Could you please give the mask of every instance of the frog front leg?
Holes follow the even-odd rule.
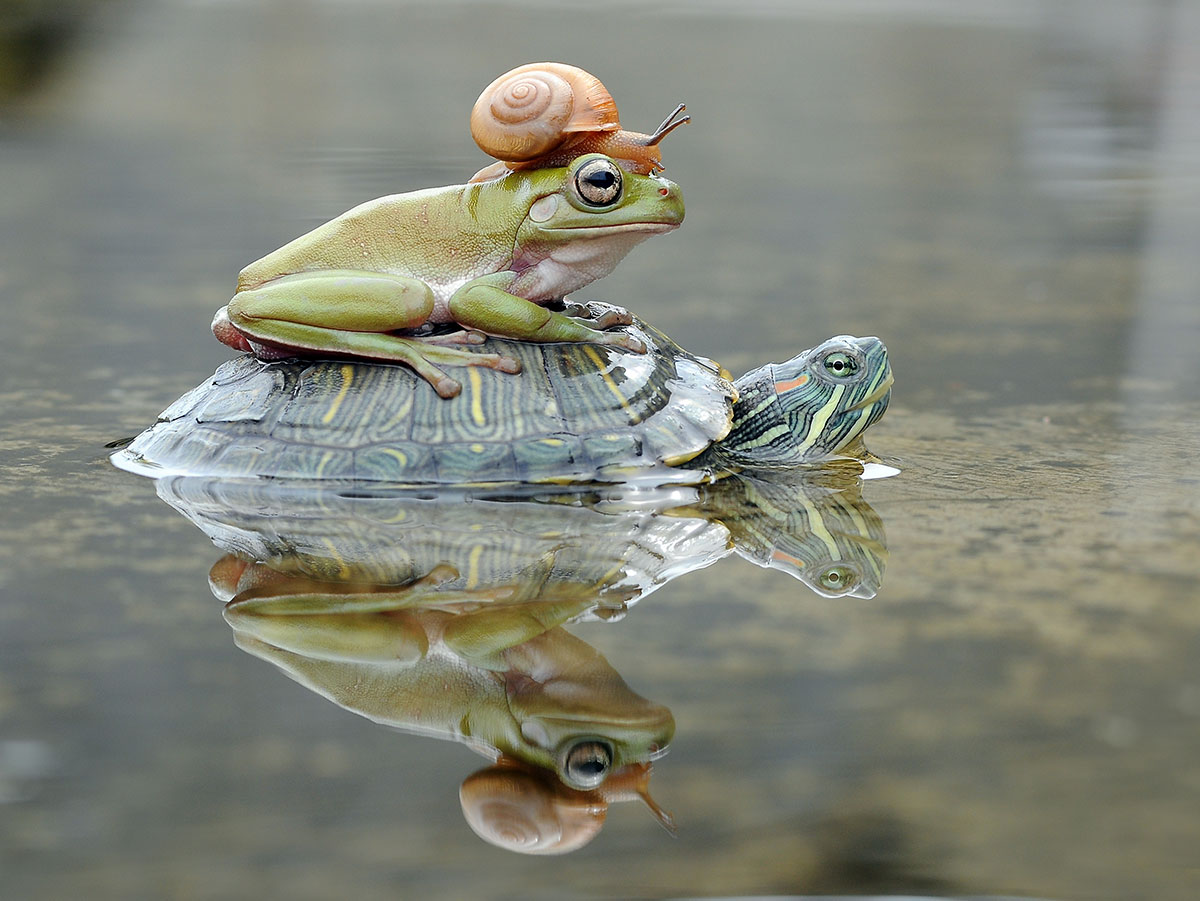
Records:
[[[224,343],[242,350],[253,350],[258,356],[269,356],[267,349],[311,355],[327,354],[405,363],[430,382],[441,397],[452,397],[460,392],[460,384],[442,371],[441,366],[478,365],[512,373],[521,370],[518,361],[501,355],[480,353],[443,346],[443,341],[393,334],[425,325],[433,311],[434,297],[428,285],[418,279],[375,272],[344,270],[324,270],[284,276],[237,294],[213,321],[213,333]]]
[[[640,339],[620,331],[604,331],[587,325],[582,321],[552,310],[510,293],[509,289],[518,276],[512,272],[502,272],[474,279],[461,287],[450,297],[449,310],[455,322],[465,327],[476,329],[495,336],[541,343],[566,342],[616,346],[638,353],[646,353],[646,346]],[[608,318],[603,325],[627,324],[627,320]]]

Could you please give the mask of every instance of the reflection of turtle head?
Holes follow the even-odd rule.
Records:
[[[761,566],[781,571],[806,584],[814,592],[826,598],[854,597],[866,599],[874,597],[880,589],[888,558],[887,540],[882,519],[861,496],[861,481],[856,474],[827,471],[812,479],[790,480],[725,479],[712,487],[713,497],[705,502],[723,514],[723,522],[732,532],[737,554]],[[723,497],[715,492],[737,492],[735,497]]]
[[[465,819],[473,831],[487,842],[509,851],[534,855],[564,854],[577,850],[591,841],[603,827],[609,804],[614,801],[641,799],[666,829],[673,831],[672,819],[650,798],[648,786],[650,768],[648,764],[634,764],[615,774],[602,789],[578,790],[566,786],[547,771],[503,757],[498,764],[479,771],[465,779],[460,789],[460,801]]]

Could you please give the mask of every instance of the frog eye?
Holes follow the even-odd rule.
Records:
[[[589,738],[577,742],[568,746],[560,755],[560,776],[565,784],[578,790],[588,790],[596,788],[604,782],[608,775],[613,762],[613,749],[609,743],[595,738]]]
[[[590,161],[581,166],[575,176],[575,185],[577,193],[586,204],[597,207],[609,206],[620,198],[622,190],[622,174],[620,168],[610,160],[605,158],[599,158]]]
[[[847,353],[840,351],[832,351],[825,356],[822,363],[826,373],[835,378],[843,380],[851,378],[857,374],[861,368],[859,361]]]
[[[818,581],[822,589],[833,594],[842,595],[847,593],[859,583],[858,575],[851,567],[839,564],[831,565],[819,574]]]

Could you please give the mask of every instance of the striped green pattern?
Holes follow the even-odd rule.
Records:
[[[680,463],[698,454],[728,431],[734,390],[713,362],[688,354],[656,330],[643,325],[630,328],[650,346],[646,355],[594,345],[537,345],[491,339],[489,348],[519,359],[524,370],[515,376],[473,366],[455,371],[464,386],[460,396],[445,401],[406,367],[339,361],[263,363],[249,356],[224,364],[210,380],[182,397],[123,452],[124,461],[145,473],[382,481],[397,484],[487,484],[522,481],[573,482],[627,476]]]
[[[889,401],[892,376],[885,346],[875,337],[837,336],[785,363],[770,363],[736,380],[740,396],[734,410],[734,422],[728,437],[709,454],[720,464],[765,469],[817,462],[835,457],[845,448],[854,444],[866,429],[883,415]],[[856,368],[852,377],[835,377],[825,365],[833,354],[852,359]]]

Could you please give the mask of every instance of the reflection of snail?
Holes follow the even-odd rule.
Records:
[[[604,825],[609,803],[637,799],[643,800],[665,828],[674,833],[673,820],[650,797],[648,789],[650,764],[633,764],[615,773],[600,787],[593,790],[580,790],[569,788],[546,771],[503,756],[497,764],[474,773],[465,780],[460,789],[460,800],[465,819],[476,834],[493,845],[515,852],[530,854],[560,854],[574,851],[590,842]]]
[[[561,63],[546,62],[523,65],[499,77],[480,94],[469,119],[473,138],[483,151],[501,161],[478,172],[471,181],[483,181],[503,174],[511,169],[560,166],[585,153],[600,152],[615,159],[627,170],[649,176],[663,169],[658,144],[668,133],[689,120],[681,103],[652,135],[621,130],[615,101],[597,78],[579,68]]]

